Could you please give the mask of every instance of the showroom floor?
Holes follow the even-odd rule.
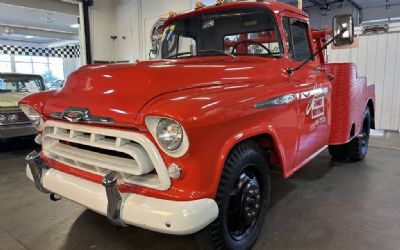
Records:
[[[396,250],[400,248],[400,134],[385,134],[384,137],[372,137],[370,151],[366,160],[360,163],[346,163],[332,162],[326,151],[288,180],[284,180],[276,174],[272,175],[273,181],[272,199],[266,226],[254,249],[391,249]],[[132,227],[118,229],[109,224],[107,219],[67,200],[52,203],[46,195],[39,193],[25,176],[24,156],[36,147],[32,144],[21,140],[18,146],[3,145],[0,154],[0,249],[156,249],[191,249],[196,247],[191,236],[180,237],[164,235]]]

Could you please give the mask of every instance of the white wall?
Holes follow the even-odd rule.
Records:
[[[114,0],[96,0],[91,11],[91,26],[93,59],[100,61],[114,61],[114,49],[112,40],[109,36],[116,36],[118,37],[115,43],[115,57],[116,61],[128,61],[133,62],[137,60],[141,60],[146,59],[151,46],[150,37],[151,29],[154,23],[158,18],[167,16],[169,11],[179,12],[189,10],[193,1],[190,0]]]

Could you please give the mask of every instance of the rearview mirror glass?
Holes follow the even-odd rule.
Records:
[[[338,15],[333,18],[333,30],[335,38],[338,34],[339,35],[334,41],[334,45],[336,46],[347,45],[352,44],[354,40],[354,29],[353,16],[350,14],[346,14],[342,15]]]

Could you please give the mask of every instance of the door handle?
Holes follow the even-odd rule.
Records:
[[[319,66],[312,69],[316,72],[319,72],[324,71],[324,68]]]

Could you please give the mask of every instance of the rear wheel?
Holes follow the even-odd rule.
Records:
[[[364,118],[361,131],[359,135],[352,139],[346,146],[346,154],[349,159],[350,160],[355,161],[359,161],[364,159],[368,152],[369,139],[370,135],[370,131],[371,117],[369,108],[367,108],[364,114]]]
[[[334,159],[340,160],[344,160],[346,157],[346,144],[342,144],[344,145],[330,145],[328,149],[329,151],[329,152]]]
[[[270,183],[267,160],[264,152],[256,143],[248,141],[241,144],[234,148],[226,162],[222,174],[216,197],[216,201],[219,208],[219,216],[215,221],[196,235],[198,246],[202,249],[250,249],[254,244],[262,229],[264,222],[270,195]]]
[[[370,134],[371,122],[371,116],[369,108],[367,107],[364,113],[364,118],[360,134],[358,135],[349,142],[345,144],[339,145],[329,145],[329,152],[334,159],[340,159],[338,160],[347,159],[353,161],[359,161],[364,159],[368,152],[369,138]]]

